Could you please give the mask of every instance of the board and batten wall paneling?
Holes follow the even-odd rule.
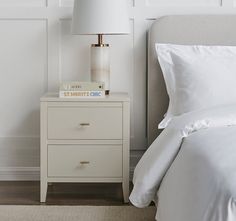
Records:
[[[28,7],[26,6],[30,7],[32,6],[33,7],[41,7],[46,6],[47,2],[47,0],[2,0],[0,1],[1,7],[7,6],[10,7]]]
[[[28,169],[33,167],[37,168],[39,164],[39,104],[38,99],[47,89],[47,21],[44,19],[26,19],[22,18],[18,19],[6,19],[0,18],[0,25],[1,32],[0,39],[0,71],[1,75],[0,86],[0,100],[1,104],[0,113],[0,174],[4,174],[10,179],[15,177],[8,174],[10,169],[12,173],[16,173],[16,177],[19,177],[19,168]],[[22,175],[25,171],[21,171]]]
[[[221,0],[197,0],[199,1],[193,0],[174,0],[146,0],[146,4],[148,7],[157,6],[176,6],[180,7],[180,6],[184,7],[189,6],[204,6],[202,7],[211,6],[217,6],[221,5]]]
[[[0,0],[0,62],[0,90],[1,94],[0,101],[1,105],[0,112],[0,180],[30,180],[39,179],[39,97],[47,91],[57,91],[60,82],[70,80],[89,80],[90,50],[90,44],[97,41],[96,36],[74,36],[70,34],[73,0]],[[127,91],[131,97],[131,175],[137,162],[147,148],[146,135],[146,65],[147,31],[155,19],[161,16],[173,14],[236,14],[236,0],[127,0],[129,6],[131,34],[123,36],[105,36],[105,42],[111,44],[111,91]]]

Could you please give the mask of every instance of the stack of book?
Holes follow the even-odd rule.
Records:
[[[105,97],[104,83],[98,82],[65,82],[60,85],[59,97],[62,98],[96,98],[100,97],[101,98]]]

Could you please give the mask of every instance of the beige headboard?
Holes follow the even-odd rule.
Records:
[[[172,43],[179,44],[218,45],[236,45],[236,15],[183,15],[179,16],[167,16],[159,18],[155,21],[150,29],[148,37],[148,65],[147,88],[147,122],[148,142],[149,146],[155,139],[161,131],[158,128],[158,124],[163,118],[168,106],[168,97],[166,91],[165,85],[160,67],[157,61],[157,57],[155,51],[155,43]]]

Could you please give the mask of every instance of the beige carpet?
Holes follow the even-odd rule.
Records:
[[[155,207],[150,207],[143,209],[138,209],[134,207],[130,206],[0,206],[0,221],[154,221],[156,211]]]

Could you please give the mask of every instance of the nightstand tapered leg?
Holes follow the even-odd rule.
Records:
[[[47,190],[48,186],[47,182],[45,182],[41,180],[40,189],[40,201],[41,203],[45,203],[46,201]]]
[[[129,201],[129,182],[125,181],[124,180],[122,184],[123,192],[124,203],[128,203]]]

